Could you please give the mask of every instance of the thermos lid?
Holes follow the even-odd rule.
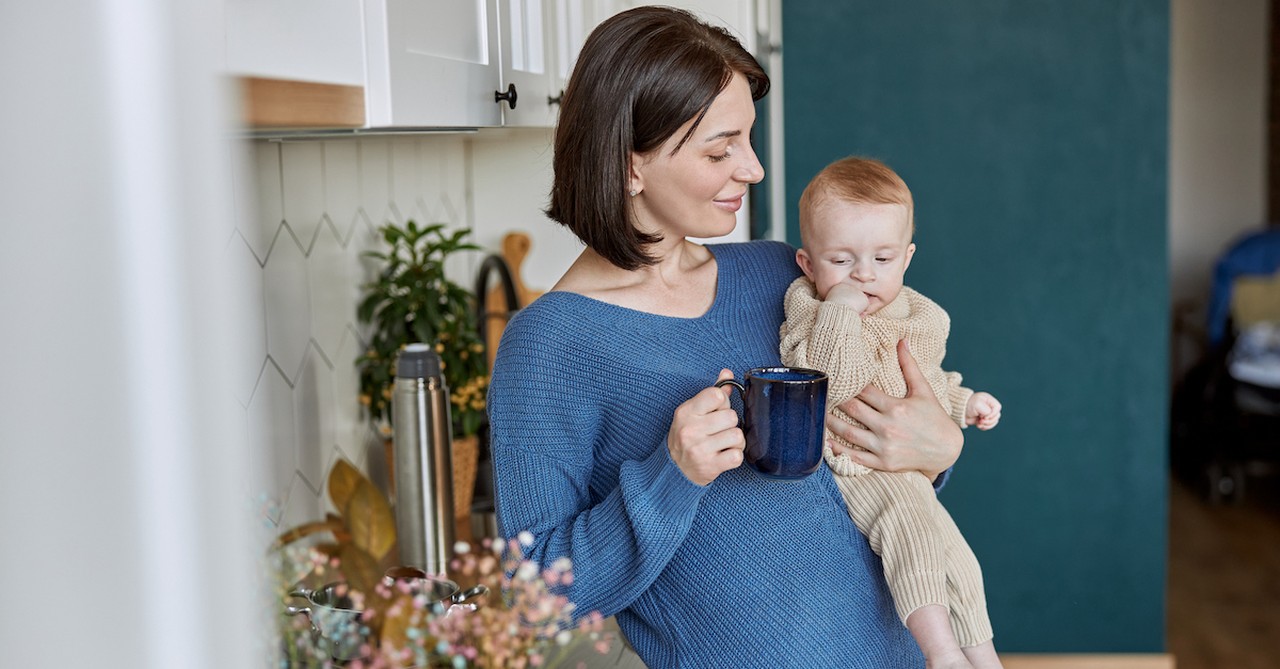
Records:
[[[397,361],[396,374],[398,378],[414,378],[418,379],[437,378],[441,376],[440,358],[428,344],[420,343],[413,343],[406,346],[401,350]]]

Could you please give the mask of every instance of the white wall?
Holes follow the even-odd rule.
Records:
[[[1172,0],[1171,15],[1169,212],[1172,295],[1175,302],[1206,300],[1213,262],[1235,236],[1266,223],[1267,66],[1269,57],[1268,37],[1269,19],[1268,0]]]
[[[187,0],[77,0],[57,3],[5,3],[0,10],[0,147],[0,202],[3,206],[0,246],[0,347],[7,353],[0,392],[0,594],[9,605],[0,628],[1,664],[13,667],[136,667],[152,669],[260,666],[262,645],[271,640],[252,586],[259,571],[251,490],[256,489],[250,442],[236,437],[226,367],[236,357],[238,308],[217,260],[231,233],[222,119],[226,107],[215,80],[216,46],[207,27],[221,22],[210,3]]]

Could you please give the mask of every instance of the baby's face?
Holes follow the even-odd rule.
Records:
[[[797,254],[797,260],[807,277],[814,282],[819,298],[825,300],[832,287],[845,283],[866,295],[869,305],[862,315],[874,314],[897,297],[903,285],[903,277],[916,248],[911,239],[909,212],[903,204],[858,204],[831,199],[822,203],[812,211],[807,222],[803,247]]]

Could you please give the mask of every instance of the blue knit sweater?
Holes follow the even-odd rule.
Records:
[[[575,580],[568,594],[580,611],[615,615],[623,632],[649,668],[764,667],[897,669],[923,667],[923,657],[897,618],[876,556],[853,524],[827,468],[797,483],[766,480],[739,466],[704,487],[690,482],[670,459],[665,440],[675,407],[716,381],[719,370],[778,365],[783,292],[798,274],[792,248],[772,241],[710,246],[718,266],[717,296],[708,313],[692,320],[647,314],[567,292],[550,292],[519,312],[505,330],[493,375],[489,403],[499,519],[506,537],[528,529],[536,539],[526,555],[545,564],[565,555],[572,559]]]

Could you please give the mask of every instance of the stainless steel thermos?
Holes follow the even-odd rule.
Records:
[[[429,574],[444,574],[455,542],[451,450],[451,429],[449,391],[442,375],[440,359],[428,344],[407,345],[401,352],[397,361],[392,407],[394,466],[396,498],[396,528],[400,553],[400,564],[421,568]]]

